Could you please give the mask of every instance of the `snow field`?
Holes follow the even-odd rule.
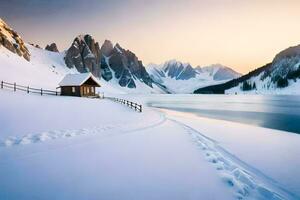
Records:
[[[138,113],[127,107],[111,101],[69,97],[59,97],[30,95],[5,91],[1,91],[0,120],[6,119],[6,123],[1,123],[0,170],[0,199],[84,199],[88,197],[92,199],[179,199],[223,199],[228,200],[233,198],[232,193],[223,184],[205,159],[201,157],[182,127],[165,118],[164,114],[145,108],[143,113]],[[20,123],[16,128],[10,125],[20,119]],[[28,115],[28,111],[33,107],[37,108]],[[90,115],[90,121],[82,120]],[[47,109],[45,113],[41,112],[46,105]],[[2,134],[4,130],[11,130]],[[78,109],[79,113],[73,112]]]

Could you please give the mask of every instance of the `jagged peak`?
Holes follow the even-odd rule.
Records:
[[[202,71],[202,67],[199,65],[197,65],[194,69],[199,73],[203,72]]]
[[[105,39],[103,45],[106,44],[112,45],[113,47],[113,44],[111,40]]]
[[[171,65],[169,64],[173,65],[176,64],[177,65],[181,65],[185,67],[190,66],[191,66],[190,63],[186,62],[182,62],[175,59],[172,59],[167,61],[163,64],[167,65]]]
[[[83,41],[85,36],[85,34],[81,34],[77,36],[74,38],[79,40],[82,41]]]
[[[109,40],[106,39],[102,45],[101,47],[101,51],[105,56],[109,56],[113,50],[114,46],[113,48],[113,43]]]
[[[0,19],[0,26],[2,24],[3,26],[3,24],[7,25],[5,21],[1,18]]]
[[[30,61],[30,54],[24,42],[17,32],[12,29],[5,21],[0,18],[1,19],[0,24],[0,45],[2,45],[6,48],[14,53],[18,54],[20,56],[25,58],[26,60]]]
[[[120,53],[121,53],[125,50],[119,45],[121,44],[117,43],[116,44],[114,47],[114,49],[115,49]]]
[[[45,50],[51,51],[54,52],[59,52],[58,48],[56,44],[57,43],[51,43],[50,45],[46,45]]]
[[[86,43],[88,39],[94,40],[93,36],[89,34],[81,34],[77,36],[76,36],[74,40],[75,43],[76,41],[79,42]]]

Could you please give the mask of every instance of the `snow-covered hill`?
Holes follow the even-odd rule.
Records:
[[[273,60],[270,66],[256,76],[253,76],[246,80],[240,83],[236,86],[227,90],[226,89],[226,93],[253,93],[276,94],[300,94],[300,45],[291,47],[284,50],[277,54]]]
[[[210,77],[211,75],[213,78],[213,80],[218,81],[230,80],[236,78],[240,77],[242,74],[239,73],[228,67],[224,66],[220,64],[214,64],[204,67],[200,68],[200,67],[195,68],[201,73],[208,73]]]
[[[205,87],[211,85],[219,84],[238,77],[241,75],[230,68],[217,64],[205,67],[202,68],[198,66],[194,68],[188,63],[184,63],[175,60],[171,60],[159,65],[153,64],[149,64],[147,67],[148,72],[153,80],[157,83],[165,86],[169,92],[174,93],[192,93],[196,89],[200,87]]]
[[[293,95],[300,94],[300,45],[288,48],[282,51],[275,56],[272,62],[267,64],[252,71],[247,74],[235,79],[222,84],[214,85],[206,87],[201,87],[194,91],[194,93],[198,93],[231,94],[246,94],[250,93],[259,94],[289,94]]]

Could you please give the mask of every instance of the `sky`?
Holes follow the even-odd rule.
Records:
[[[272,61],[275,55],[286,48],[300,44],[300,0],[167,0],[61,0],[0,0],[0,17],[4,20],[20,34],[26,42],[38,44],[43,47],[47,44],[55,42],[61,51],[67,49],[78,34],[90,34],[101,44],[106,38],[134,52],[144,64],[153,63],[161,63],[167,60],[174,59],[190,63],[194,66],[205,66],[210,64],[219,63],[231,67],[240,73],[245,73]]]

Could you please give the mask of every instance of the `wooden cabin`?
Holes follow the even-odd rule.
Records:
[[[62,80],[59,84],[59,86],[61,89],[61,95],[66,96],[91,97],[96,96],[96,87],[101,87],[99,83],[97,78],[95,77],[90,73],[82,73],[80,74],[67,74]]]

